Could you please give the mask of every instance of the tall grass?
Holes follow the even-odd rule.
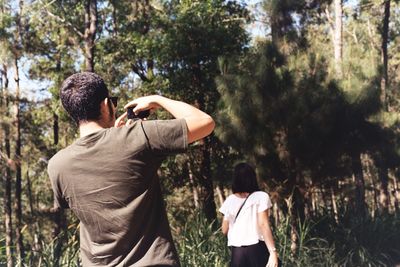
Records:
[[[189,266],[208,267],[212,266],[219,267],[226,266],[230,255],[226,239],[222,234],[220,230],[217,226],[217,222],[208,223],[203,214],[197,211],[190,219],[185,222],[182,232],[174,234],[177,245],[178,251],[182,266]]]
[[[368,216],[364,218],[355,216],[350,213],[341,218],[341,223],[337,225],[333,224],[328,217],[325,220],[317,225],[314,234],[324,238],[335,248],[335,257],[341,266],[395,266],[400,265],[400,217],[397,215],[386,214],[378,216],[374,218]],[[329,232],[326,232],[327,226],[329,226]]]
[[[40,266],[47,267],[56,267],[60,266],[65,267],[77,267],[81,266],[79,254],[79,243],[78,228],[74,228],[70,227],[65,233],[63,233],[49,243],[48,244],[44,243],[42,245],[43,248],[39,255]],[[57,264],[56,258],[59,258],[59,262]],[[33,267],[34,265],[30,265]]]
[[[289,218],[285,218],[284,221],[273,230],[275,242],[278,249],[280,258],[283,262],[283,266],[329,266],[333,267],[338,265],[335,258],[334,249],[327,240],[312,235],[313,226],[315,225],[308,221],[301,223],[299,222],[296,228],[297,241],[297,248],[295,253],[292,253],[291,248],[291,227]]]
[[[27,244],[25,244],[26,254],[23,259],[14,259],[14,266],[33,267],[77,267],[81,266],[79,254],[79,242],[78,229],[76,224],[71,224],[65,232],[61,233],[58,237],[48,241],[42,240],[40,243],[39,248],[34,249]],[[7,266],[6,262],[5,247],[3,238],[0,242],[0,266]]]
[[[337,225],[333,217],[326,215],[320,215],[319,217],[300,223],[296,226],[297,240],[297,248],[294,254],[291,250],[291,227],[289,218],[285,218],[282,223],[273,229],[276,244],[283,266],[305,267],[319,266],[334,267],[338,266],[351,267],[400,266],[400,222],[398,216],[390,215],[382,215],[381,217],[361,219],[353,216],[348,220],[343,219],[342,223]],[[228,266],[230,254],[227,244],[227,240],[215,226],[215,222],[209,224],[201,213],[197,213],[185,221],[183,230],[174,234],[181,260],[182,266]]]
[[[369,217],[365,218],[356,217],[351,214],[341,216],[339,225],[330,215],[322,214],[316,218],[300,223],[296,227],[298,240],[295,254],[291,250],[291,226],[287,217],[273,229],[275,240],[283,266],[325,266],[334,267],[338,266],[351,267],[387,266],[392,267],[400,265],[400,223],[399,216],[386,214],[373,218]],[[210,224],[200,211],[185,211],[185,216],[181,216],[176,220],[171,220],[172,229],[182,266],[217,267],[228,266],[230,254],[226,238],[219,229],[220,222],[215,221]],[[40,251],[28,252],[24,259],[14,261],[20,266],[30,266],[35,267],[40,266],[53,267],[57,266],[56,259],[56,247],[61,244],[61,256],[59,260],[59,266],[72,267],[80,266],[78,233],[76,225],[68,230],[64,235],[48,242],[43,242]],[[0,267],[5,265],[5,254],[4,239],[0,239]]]

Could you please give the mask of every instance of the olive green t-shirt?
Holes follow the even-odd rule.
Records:
[[[157,174],[157,170],[166,155],[184,151],[187,147],[187,126],[184,119],[161,121],[136,121],[132,125],[119,128],[112,128],[104,129],[79,139],[75,143],[60,151],[49,161],[48,171],[54,193],[56,206],[63,208],[70,208],[80,220],[80,247],[83,266],[179,266],[179,260],[172,239]]]

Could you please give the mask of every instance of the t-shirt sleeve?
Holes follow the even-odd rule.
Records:
[[[258,199],[257,200],[258,203],[257,208],[257,212],[262,212],[272,207],[272,203],[268,194],[264,192],[259,192],[257,196]]]
[[[229,209],[230,211],[230,203],[229,198],[227,198],[222,205],[219,210],[219,212],[220,212],[224,215],[224,219],[227,220],[228,220],[230,214]]]
[[[225,215],[226,213],[227,215],[227,208],[226,201],[225,201],[220,208],[219,211],[220,212]]]
[[[188,146],[187,127],[186,121],[183,119],[175,119],[171,120],[156,120],[142,121],[142,126],[148,145],[151,150],[157,154],[169,154],[182,152],[186,150]]]
[[[54,206],[59,209],[61,208],[64,209],[68,209],[69,207],[68,203],[63,196],[61,186],[57,172],[51,164],[51,160],[48,167],[48,172],[54,196]]]

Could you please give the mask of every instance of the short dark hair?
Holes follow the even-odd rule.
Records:
[[[84,72],[80,73],[77,73],[70,76],[63,82],[60,91],[60,96],[62,104],[65,109],[69,114],[78,124],[82,121],[89,121],[98,120],[100,116],[100,105],[101,101],[108,97],[109,93],[106,85],[103,79],[97,74],[90,72]]]
[[[240,163],[235,166],[233,175],[232,188],[232,192],[235,193],[245,192],[252,193],[256,191],[259,191],[259,188],[255,171],[249,164],[245,163]]]

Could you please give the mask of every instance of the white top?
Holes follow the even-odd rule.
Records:
[[[252,245],[264,240],[261,233],[258,228],[257,218],[257,214],[266,210],[272,207],[272,203],[268,194],[261,191],[251,193],[234,223],[235,217],[241,206],[245,200],[245,198],[240,198],[233,194],[227,198],[219,210],[220,212],[224,214],[224,220],[229,220],[228,241],[228,246],[234,246],[236,247]]]

